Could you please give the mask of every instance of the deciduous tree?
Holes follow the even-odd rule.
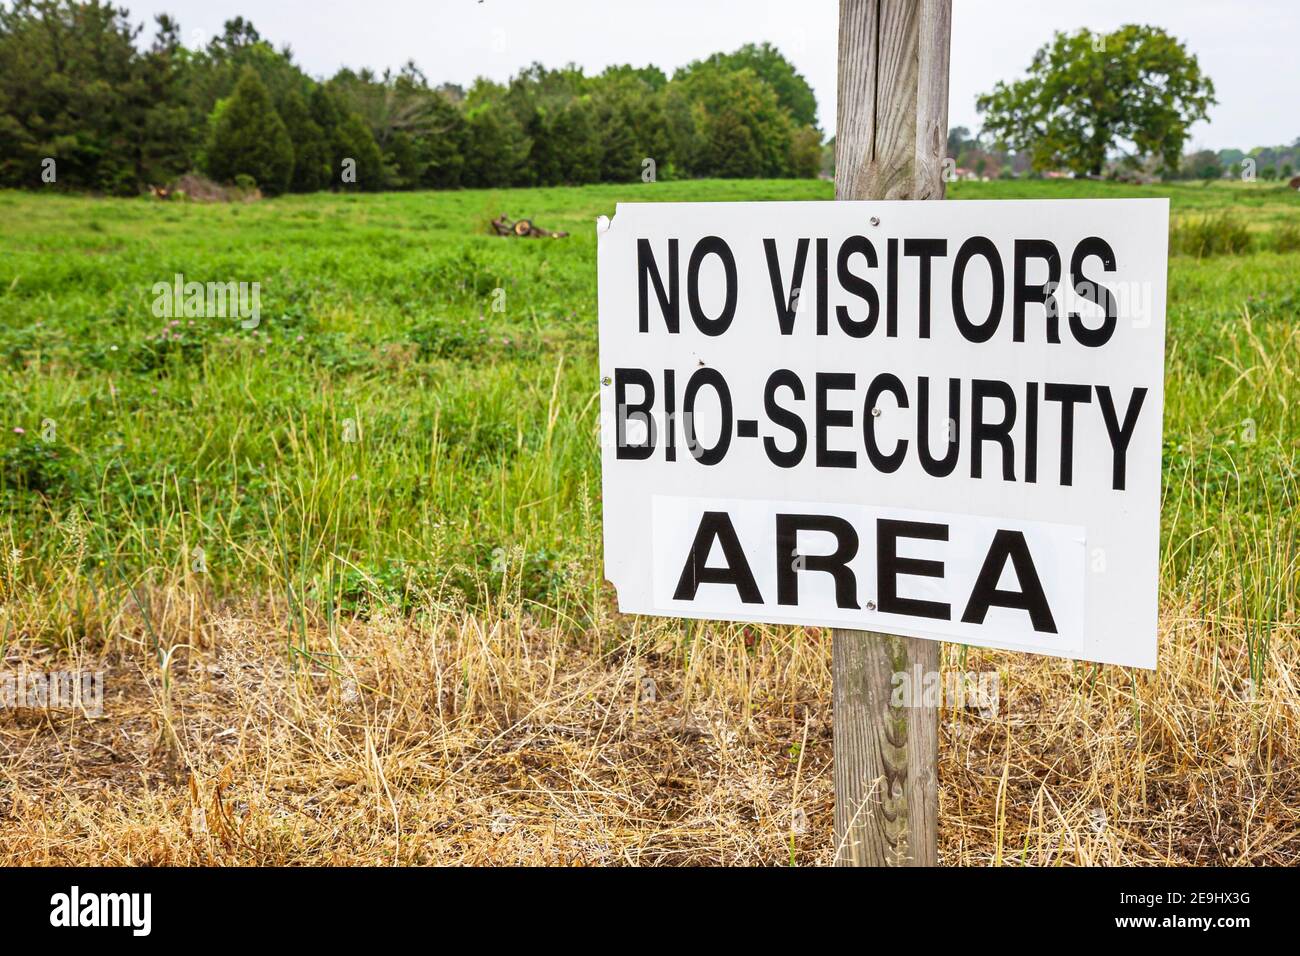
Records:
[[[1157,27],[1128,25],[1105,35],[1084,29],[1073,33],[1059,33],[1036,53],[1024,80],[997,84],[992,91],[978,98],[977,109],[985,116],[985,131],[1006,147],[1029,152],[1036,169],[1063,167],[1082,174],[1100,175],[1110,155],[1117,152],[1134,163],[1156,156],[1167,169],[1177,169],[1191,124],[1206,118],[1208,107],[1215,102],[1213,84],[1181,42]]]

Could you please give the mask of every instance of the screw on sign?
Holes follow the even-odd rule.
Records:
[[[937,720],[933,702],[892,700],[898,673],[938,675],[938,640],[1143,667],[1155,665],[1167,220],[1166,200],[909,202],[943,195],[949,3],[842,2],[836,203],[632,203],[597,223],[605,570],[624,612],[833,628],[836,860],[842,864],[924,865],[937,863]]]

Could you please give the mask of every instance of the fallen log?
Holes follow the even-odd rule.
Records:
[[[568,236],[568,232],[547,230],[536,226],[530,219],[522,218],[516,221],[511,220],[504,213],[489,223],[498,236],[506,237],[511,236],[531,238],[563,238]]]

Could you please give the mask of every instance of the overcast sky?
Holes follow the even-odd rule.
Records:
[[[835,125],[837,0],[375,0],[116,0],[151,28],[154,13],[169,12],[178,18],[188,45],[206,41],[229,17],[244,15],[277,47],[289,43],[299,63],[313,75],[328,76],[341,66],[397,67],[413,58],[433,83],[448,81],[468,86],[478,74],[502,81],[533,60],[554,67],[572,61],[594,73],[613,63],[656,64],[667,71],[710,53],[766,40],[779,47],[811,83],[817,96],[821,126],[831,133]],[[1095,0],[1083,3],[1012,0],[955,0],[950,95],[950,124],[979,128],[974,99],[997,81],[1021,76],[1036,49],[1056,30],[1106,30],[1133,21],[1161,26],[1183,40],[1215,82],[1219,103],[1208,122],[1195,126],[1190,147],[1220,148],[1288,144],[1300,136],[1300,1],[1258,0],[1248,5],[1218,0]]]

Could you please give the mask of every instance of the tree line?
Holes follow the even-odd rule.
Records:
[[[232,19],[202,50],[185,47],[177,20],[161,14],[148,46],[126,10],[98,0],[18,0],[0,8],[0,187],[57,186],[128,196],[195,170],[223,183],[253,184],[269,195],[346,186],[365,190],[556,185],[673,177],[814,177],[820,170],[823,149],[812,88],[783,55],[767,43],[689,63],[669,76],[657,67],[614,66],[590,77],[575,65],[553,70],[534,63],[503,84],[480,78],[467,90],[452,84],[433,85],[412,61],[397,72],[344,69],[325,81],[311,77],[296,64],[290,48],[275,49],[245,18]]]
[[[1290,145],[1256,147],[1246,151],[1234,148],[1217,150],[1198,150],[1185,156],[1181,167],[1173,178],[1209,180],[1223,178],[1238,178],[1253,172],[1258,179],[1265,181],[1290,180],[1300,166],[1300,136]]]

